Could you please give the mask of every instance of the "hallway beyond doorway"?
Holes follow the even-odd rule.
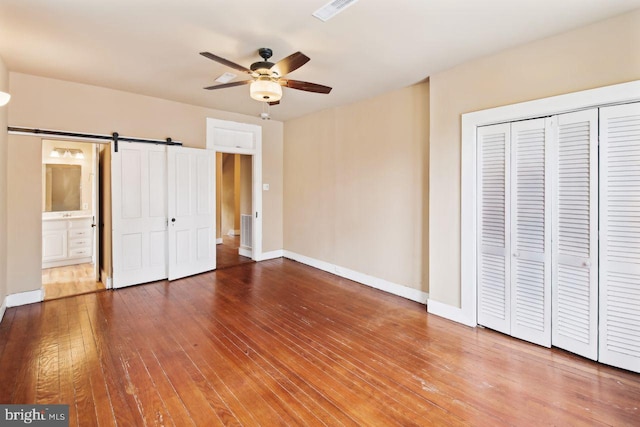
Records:
[[[248,263],[255,262],[250,258],[239,255],[238,251],[240,244],[240,236],[234,236],[224,235],[222,244],[217,245],[216,252],[216,261],[217,269],[222,269]]]

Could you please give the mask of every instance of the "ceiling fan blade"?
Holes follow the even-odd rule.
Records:
[[[226,88],[244,85],[249,84],[253,82],[253,80],[246,80],[242,81],[232,82],[228,83],[215,85],[207,87],[203,89],[210,90],[221,89]]]
[[[250,74],[252,74],[251,70],[243,66],[228,60],[215,55],[208,52],[200,52],[201,55],[207,58],[227,66],[234,69]]]
[[[272,67],[271,71],[278,73],[278,76],[283,76],[299,68],[310,60],[310,58],[300,52],[296,52],[281,60]]]
[[[302,81],[295,80],[281,79],[279,83],[284,86],[294,89],[302,90],[304,91],[328,94],[333,89],[330,87],[321,85]]]
[[[272,106],[280,104],[280,103],[279,99],[278,101],[268,102],[269,105]]]

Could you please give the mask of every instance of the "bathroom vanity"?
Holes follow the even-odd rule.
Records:
[[[42,228],[42,268],[47,268],[92,262],[93,258],[93,217],[81,214],[63,213],[57,213],[54,215],[43,215]]]

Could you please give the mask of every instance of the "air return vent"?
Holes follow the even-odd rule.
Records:
[[[323,21],[327,21],[350,6],[356,3],[359,0],[335,0],[328,3],[319,9],[315,11],[312,15],[317,18]]]

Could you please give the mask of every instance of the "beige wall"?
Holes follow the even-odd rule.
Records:
[[[282,181],[283,123],[276,121],[264,121],[260,118],[199,107],[115,90],[10,72],[10,90],[13,96],[9,108],[8,125],[82,132],[109,134],[116,132],[123,136],[163,139],[169,137],[182,142],[185,146],[204,148],[206,144],[206,117],[256,124],[262,127],[263,167],[263,181],[271,183],[271,190],[263,194],[263,252],[282,249]],[[40,216],[41,194],[40,161],[40,139],[21,136],[10,136],[8,182],[17,185],[8,195],[8,227],[20,234],[20,238],[9,238],[8,253],[13,272],[8,271],[10,293],[40,289],[41,226],[34,224],[31,217],[35,211]],[[23,279],[18,272],[24,273],[27,277]],[[32,170],[34,165],[38,165],[38,171]],[[35,144],[39,149],[33,151]]]
[[[430,235],[430,299],[454,306],[460,306],[460,216],[461,114],[493,107],[640,79],[640,10],[621,16],[463,64],[447,71],[430,76],[431,99],[430,122],[430,198],[429,223]]]
[[[8,153],[9,163],[7,168],[8,178],[8,218],[8,252],[7,281],[9,294],[40,289],[41,285],[42,251],[41,247],[42,219],[41,205],[42,183],[42,168],[41,157],[42,147],[41,138],[25,136],[9,135],[9,148]]]
[[[0,306],[4,301],[7,293],[7,242],[8,238],[7,233],[7,193],[8,189],[7,184],[8,148],[8,136],[6,131],[8,106],[0,107]],[[0,58],[0,91],[9,92],[9,73],[1,57]]]
[[[428,292],[428,284],[425,279],[426,253],[424,248],[425,218],[423,214],[423,199],[427,193],[424,183],[424,152],[428,146],[429,83],[422,83],[354,104],[327,110],[285,123],[284,172],[284,246],[287,250],[398,284]]]

